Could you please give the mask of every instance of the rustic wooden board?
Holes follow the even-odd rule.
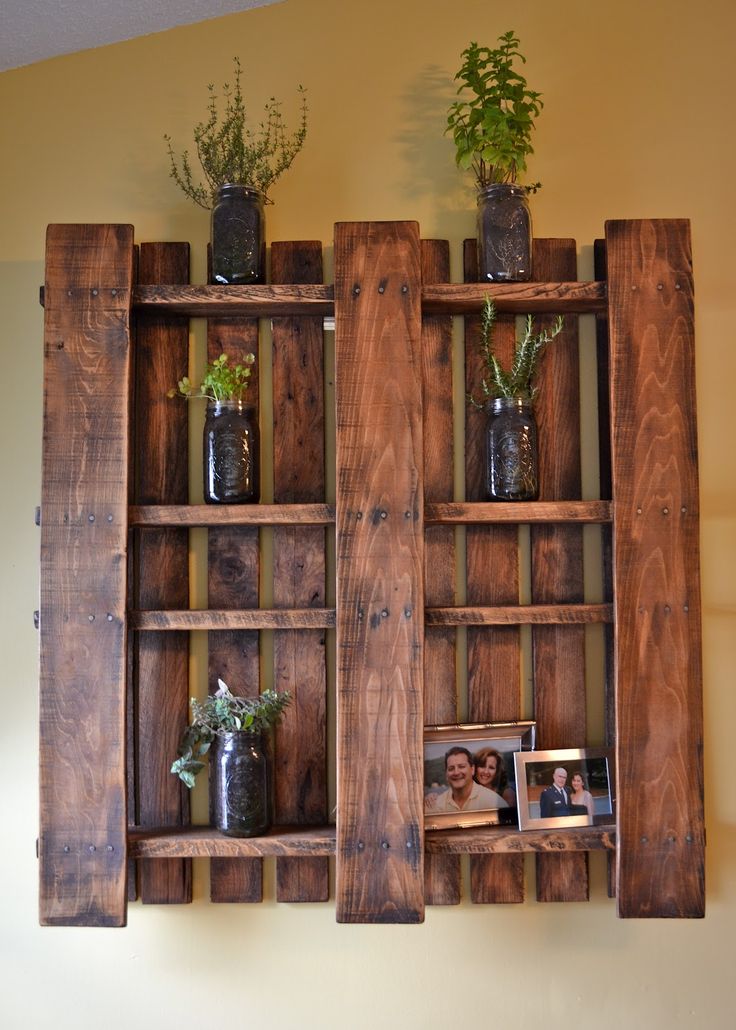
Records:
[[[189,819],[189,792],[169,771],[177,751],[180,734],[188,719],[188,634],[138,632],[132,637],[135,684],[136,822],[141,826],[186,824]],[[188,325],[186,320],[154,316],[138,318],[135,355],[134,500],[140,504],[185,503],[188,498],[187,457],[187,403],[167,398],[166,393],[186,371],[188,359]],[[168,528],[139,531],[135,534],[135,583],[131,594],[137,607],[161,609],[188,607],[188,531]],[[180,861],[158,863],[142,861],[139,866],[140,895],[143,903],[185,903],[191,901],[191,863]],[[189,244],[150,243],[140,246],[138,278],[143,282],[183,283],[189,278]]]
[[[468,716],[471,721],[512,721],[520,718],[520,636],[518,627],[514,625],[495,628],[468,628]],[[466,531],[467,593],[467,605],[519,605],[518,530],[515,525],[471,526]],[[523,860],[518,856],[481,855],[471,858],[471,899],[477,903],[521,903],[524,899]],[[484,431],[487,415],[468,404],[466,410],[465,455],[466,501],[477,502],[486,500]],[[465,319],[466,390],[479,400],[482,363],[479,347],[480,318],[473,316]],[[499,315],[494,330],[495,352],[506,365],[513,354],[515,334],[514,316]],[[475,239],[464,241],[464,276],[467,283],[477,280],[477,245]]]
[[[321,317],[275,318],[273,322],[273,393],[274,501],[285,504],[325,501],[324,344]],[[274,634],[274,684],[277,690],[290,690],[294,699],[276,732],[275,814],[277,824],[315,825],[327,822],[326,684],[325,635],[323,631],[279,631]],[[273,603],[278,607],[325,607],[325,534],[323,526],[276,527],[273,532]],[[329,864],[325,858],[279,859],[276,864],[277,900],[284,902],[326,901],[329,895]],[[317,241],[296,243],[273,243],[271,250],[271,278],[274,283],[322,283],[322,245]]]
[[[422,335],[424,477],[425,511],[427,502],[452,501],[454,494],[452,323],[450,316],[423,316]],[[424,718],[427,725],[450,724],[457,721],[456,658],[456,630],[451,627],[442,627],[425,634],[424,671]],[[455,538],[453,527],[433,526],[425,530],[424,579],[425,605],[452,605],[455,601]],[[425,900],[427,904],[459,904],[461,897],[460,861],[456,856],[429,856],[425,854]],[[423,284],[450,281],[449,246],[446,241],[423,240],[421,246]]]
[[[420,922],[424,915],[422,750],[423,742],[423,449],[422,438],[420,244],[416,222],[341,223],[336,226],[335,253],[337,472],[337,679],[338,713],[337,916],[339,922]]]
[[[154,631],[193,630],[229,631],[269,629],[311,629],[330,628],[335,625],[335,609],[236,609],[223,609],[136,611],[129,612],[129,627]],[[242,575],[242,566],[238,554],[231,551],[226,560],[232,562],[232,568],[226,573],[232,577]],[[223,638],[220,647],[228,648],[230,644]],[[211,643],[211,648],[219,648],[216,641]],[[234,596],[236,602],[240,595],[235,590]]]
[[[126,581],[130,348],[129,309],[133,270],[133,227],[118,225],[51,225],[47,232],[44,352],[44,400],[40,625],[40,922],[45,925],[124,926],[126,921],[126,775],[125,771]]]
[[[257,609],[259,602],[259,529],[254,526],[235,527],[219,526],[208,530],[208,601],[210,609]],[[258,695],[260,685],[259,633],[256,629],[227,629],[208,634],[209,691],[215,692],[218,678],[225,680],[233,693],[239,696]],[[210,864],[210,900],[217,903],[260,902],[263,896],[262,879],[262,863],[260,859],[237,860],[215,857]],[[225,352],[232,362],[240,362],[250,352],[258,358],[258,322],[252,318],[209,319],[207,326],[207,361],[211,362]],[[252,368],[246,402],[259,413],[259,360]]]
[[[538,378],[539,394],[535,405],[540,439],[540,499],[547,500],[580,499],[581,493],[579,368],[577,317],[567,314],[563,331],[554,341],[541,362]],[[582,747],[586,733],[585,650],[584,626],[553,626],[533,628],[534,696],[539,748]],[[582,527],[571,525],[533,526],[531,530],[531,596],[534,604],[583,603]],[[537,859],[537,899],[541,901],[584,901],[588,899],[587,857],[583,854],[542,856]],[[534,241],[534,278],[573,281],[577,276],[576,245],[574,240],[547,239]],[[545,320],[539,319],[536,327],[541,327]]]
[[[617,881],[618,913],[625,917],[702,917],[704,913],[704,862],[701,641],[698,542],[698,498],[692,268],[689,223],[683,220],[607,222],[606,233],[609,291],[613,487],[616,500],[614,527],[614,591],[617,629],[616,674],[618,833]]]
[[[222,505],[194,504],[187,506],[167,505],[131,506],[128,513],[129,525],[138,526],[178,525],[182,526],[253,525],[335,525],[335,505],[322,504],[258,505]]]

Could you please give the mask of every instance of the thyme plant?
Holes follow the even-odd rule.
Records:
[[[543,105],[540,93],[528,89],[526,79],[513,68],[514,60],[526,61],[519,49],[519,41],[512,29],[498,38],[499,47],[492,49],[473,42],[462,52],[463,63],[454,80],[461,82],[457,92],[462,97],[449,107],[446,132],[451,132],[456,148],[456,163],[461,169],[473,169],[479,188],[494,183],[516,183],[519,175],[526,170],[526,157],[533,153],[531,138],[534,122]],[[541,184],[536,183],[526,188],[534,193]]]
[[[496,315],[495,306],[491,297],[486,296],[481,318],[480,348],[485,368],[481,380],[482,401],[478,401],[472,394],[467,395],[469,400],[476,408],[482,409],[487,401],[497,398],[518,398],[533,402],[536,391],[533,381],[541,355],[549,343],[563,330],[563,318],[558,315],[551,328],[534,333],[533,319],[531,313],[526,316],[524,337],[516,341],[513,361],[510,370],[504,369],[494,352],[493,341],[493,331]]]
[[[223,84],[224,112],[218,111],[218,98],[213,84],[209,84],[208,118],[195,126],[193,133],[197,157],[204,173],[205,182],[196,181],[188,152],[184,150],[179,161],[173,149],[171,137],[165,134],[170,162],[170,175],[188,197],[207,210],[213,206],[219,187],[227,183],[246,185],[259,189],[268,197],[268,191],[281,174],[289,168],[304,142],[307,130],[306,92],[301,85],[297,87],[301,100],[301,118],[299,126],[291,135],[287,131],[279,102],[272,96],[265,105],[263,119],[256,129],[249,127],[241,85],[241,68],[239,59],[234,57],[234,85]]]
[[[171,765],[171,772],[177,775],[191,789],[194,785],[196,776],[205,766],[204,758],[216,736],[221,734],[242,731],[253,733],[260,733],[275,725],[292,699],[288,692],[265,691],[256,697],[248,698],[237,697],[232,694],[224,681],[218,678],[218,690],[201,703],[196,698],[191,699],[192,722],[183,733],[178,750],[179,757]]]

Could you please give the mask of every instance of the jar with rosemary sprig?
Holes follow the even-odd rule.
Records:
[[[214,85],[209,85],[208,118],[196,125],[193,131],[197,157],[201,165],[205,181],[196,181],[187,150],[177,159],[170,136],[166,135],[171,176],[189,198],[198,205],[211,211],[210,283],[242,285],[265,282],[265,222],[264,205],[271,202],[269,192],[273,184],[290,166],[305,141],[307,129],[307,110],[305,90],[299,85],[300,121],[293,134],[287,131],[279,101],[272,97],[266,102],[262,119],[256,129],[249,126],[241,84],[241,66],[237,56],[234,60],[234,85],[225,83],[222,90],[224,110],[220,111]]]
[[[178,381],[178,387],[167,392],[169,397],[182,396],[189,399],[206,398],[207,404],[203,442],[204,499],[206,503],[215,504],[257,503],[259,499],[259,436],[257,412],[245,400],[255,356],[251,353],[246,354],[242,363],[232,364],[224,353],[208,365],[199,389],[194,388],[187,376]]]
[[[524,334],[516,343],[511,368],[505,370],[494,352],[493,331],[496,316],[494,302],[487,296],[481,318],[480,348],[483,360],[483,372],[480,385],[481,399],[469,394],[470,403],[488,413],[485,434],[485,486],[488,499],[495,501],[530,501],[539,498],[538,430],[534,410],[535,388],[534,379],[539,361],[546,347],[563,329],[563,319],[558,315],[551,327],[535,333],[532,316],[527,314]]]

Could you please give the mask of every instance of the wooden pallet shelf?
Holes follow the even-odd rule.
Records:
[[[462,896],[460,854],[470,854],[470,897],[478,904],[524,900],[523,852],[534,852],[538,901],[587,900],[587,851],[616,852],[610,880],[620,917],[701,917],[705,899],[697,483],[692,274],[688,223],[676,219],[606,222],[606,240],[596,245],[597,282],[578,282],[574,240],[535,240],[535,283],[491,285],[477,283],[474,240],[464,245],[464,283],[450,283],[448,244],[421,239],[414,222],[339,223],[335,230],[335,286],[323,284],[321,243],[273,243],[268,287],[191,286],[187,244],[134,244],[131,226],[50,226],[45,285],[44,451],[41,530],[41,746],[40,913],[44,925],[124,925],[129,899],[171,904],[191,901],[191,858],[209,857],[212,900],[233,902],[262,900],[262,859],[275,856],[277,901],[326,901],[329,857],[335,857],[336,918],[348,922],[418,922],[426,904],[456,904]],[[529,626],[538,747],[581,747],[586,733],[586,627],[603,626],[606,733],[617,754],[616,825],[524,832],[504,827],[423,831],[423,725],[521,719],[521,626]],[[260,839],[238,840],[190,824],[188,794],[168,770],[188,713],[190,631],[207,631],[209,687],[220,677],[253,693],[260,689],[266,653],[273,656],[272,684],[296,695],[276,738],[275,830]],[[224,352],[237,359],[259,347],[259,319],[272,318],[272,395],[266,404],[256,365],[248,399],[273,415],[273,503],[242,506],[189,505],[187,406],[166,401],[166,390],[187,371],[191,317],[206,317],[208,360]],[[516,313],[565,314],[565,330],[545,357],[539,395],[541,500],[528,504],[489,504],[482,499],[482,415],[472,410],[453,420],[456,397],[477,382],[479,310],[489,292],[498,305],[497,350],[504,361],[513,347]],[[582,500],[577,315],[597,315],[598,427],[601,499]],[[334,316],[336,499],[326,493],[325,316]],[[208,609],[190,609],[188,529],[206,527]],[[337,826],[328,826],[328,680],[336,678]],[[585,597],[583,533],[593,526],[601,542],[604,590],[601,598]],[[465,383],[452,385],[453,316],[465,316]],[[457,712],[458,639],[465,640],[467,710]],[[521,604],[520,540],[528,540],[529,596]],[[453,462],[464,454],[465,497],[456,498]],[[334,536],[336,599],[327,580]],[[261,655],[260,632],[271,632],[269,648]]]

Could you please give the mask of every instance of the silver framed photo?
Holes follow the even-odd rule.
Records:
[[[514,754],[519,825],[520,830],[609,824],[615,820],[615,783],[613,750],[605,748],[538,750],[531,754]]]
[[[532,721],[484,724],[461,724],[424,727],[424,803],[425,829],[444,829],[494,825],[517,825],[517,797],[514,758],[515,752],[534,747],[536,724]]]

